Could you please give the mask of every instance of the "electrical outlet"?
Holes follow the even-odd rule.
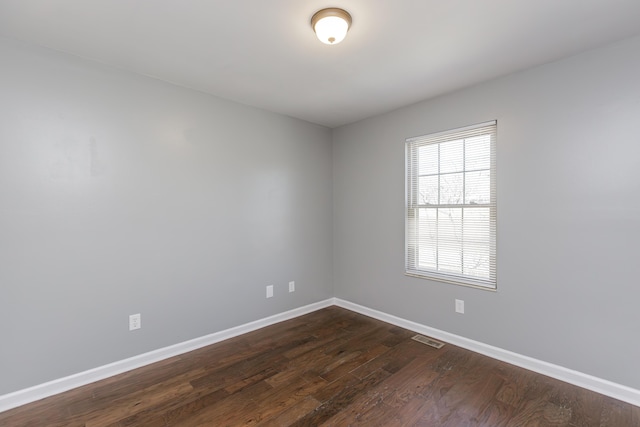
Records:
[[[268,285],[266,288],[266,298],[270,298],[273,297],[274,293],[274,289],[273,285]]]
[[[130,331],[140,329],[141,327],[141,314],[137,313],[139,314],[134,314],[129,316],[129,329]]]
[[[464,300],[455,299],[455,309],[456,313],[464,314],[465,310],[464,305]]]
[[[295,291],[295,283],[294,281],[290,281],[289,284],[289,291],[290,293]]]

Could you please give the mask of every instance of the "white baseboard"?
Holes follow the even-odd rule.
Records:
[[[0,396],[0,412],[4,411],[82,386],[144,366],[191,351],[271,325],[297,317],[333,305],[333,298],[318,302],[225,330],[146,353],[82,372],[25,389]]]
[[[631,404],[640,407],[640,390],[619,384],[583,373],[499,348],[430,327],[347,301],[334,297],[334,304],[338,306],[379,320],[447,342],[452,344],[538,373],[593,391]]]
[[[414,331],[505,362],[629,403],[640,407],[640,390],[635,389],[563,367],[515,353],[401,318],[338,298],[331,298],[326,300],[295,309],[202,337],[146,353],[42,384],[0,396],[0,412],[4,411],[88,384],[200,348],[321,309],[334,305],[410,330]]]

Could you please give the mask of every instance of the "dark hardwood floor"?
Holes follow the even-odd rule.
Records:
[[[414,333],[337,307],[331,307],[316,312],[27,405],[0,414],[0,426],[236,426],[249,425],[272,426],[557,426],[640,426],[640,408],[447,344],[438,350],[412,340]]]

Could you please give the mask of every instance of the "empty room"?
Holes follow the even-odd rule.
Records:
[[[0,426],[589,426],[612,427],[640,426],[640,249],[640,3],[636,0],[337,0],[90,0],[1,0],[0,9]]]

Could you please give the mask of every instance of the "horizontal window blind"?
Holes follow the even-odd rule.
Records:
[[[406,274],[459,284],[495,289],[497,285],[496,268],[496,234],[497,212],[496,187],[496,121],[444,132],[407,139],[406,144]]]

